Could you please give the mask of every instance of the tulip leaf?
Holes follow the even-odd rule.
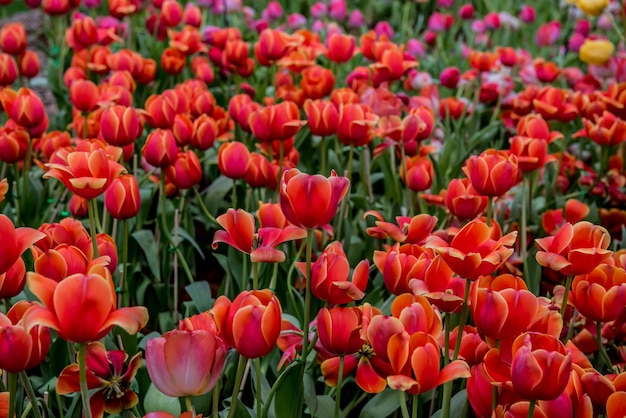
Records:
[[[210,287],[207,281],[198,281],[185,286],[186,291],[190,297],[198,312],[203,312],[210,309],[213,305],[214,301]]]
[[[316,418],[325,418],[333,416],[334,413],[335,403],[334,399],[328,395],[321,395],[317,397],[316,404],[317,402],[317,408],[316,412],[311,415]]]
[[[202,251],[200,247],[196,241],[187,231],[182,228],[179,227],[178,232],[179,237],[189,242],[204,261],[205,258],[204,254]]]
[[[205,192],[202,192],[203,198],[205,204],[210,213],[215,214],[224,206],[226,202],[224,198],[228,192],[232,189],[233,184],[233,180],[224,176],[220,176],[212,182]]]
[[[313,378],[310,374],[305,374],[303,382],[304,386],[304,397],[309,409],[310,413],[313,417],[316,417],[318,412],[318,397],[316,396],[315,385]]]
[[[267,379],[265,374],[261,373],[261,398],[264,404],[266,402],[269,396],[270,390],[271,392],[271,387]],[[270,408],[268,410],[267,418],[276,418],[273,408],[272,409],[270,404]],[[257,388],[256,373],[250,373],[254,387]],[[273,398],[271,403],[275,403]],[[252,361],[258,361],[257,359]],[[258,396],[258,394],[255,395]]]
[[[450,407],[450,417],[466,418],[469,414],[467,398],[467,390],[463,389],[454,395],[451,400]],[[433,415],[433,418],[438,418],[442,416],[442,411],[440,410]]]
[[[387,388],[370,399],[365,405],[360,413],[359,418],[386,418],[399,408],[397,391]]]
[[[304,403],[304,389],[303,382],[304,364],[298,362],[294,362],[280,375],[275,385],[279,385],[276,390],[274,406],[274,410],[276,418],[289,418],[302,416],[302,410]]]
[[[157,281],[161,281],[161,277],[160,273],[159,264],[160,257],[159,257],[157,244],[153,234],[150,230],[142,229],[132,233],[132,237],[134,238],[138,245],[144,253],[151,272]]]

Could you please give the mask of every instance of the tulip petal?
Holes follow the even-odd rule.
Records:
[[[359,360],[356,373],[356,382],[361,389],[368,393],[378,393],[383,391],[387,385],[387,381],[377,374],[368,358],[363,355]]]
[[[148,310],[142,306],[140,307],[131,307],[119,309],[111,313],[104,324],[102,326],[103,330],[115,325],[120,327],[132,335],[136,333],[145,326],[148,320]]]
[[[29,290],[48,308],[53,308],[53,298],[58,282],[55,281],[40,274],[32,272],[27,272],[27,282]]]
[[[470,378],[470,369],[468,365],[465,361],[455,360],[450,363],[441,370],[438,377],[437,382],[437,386],[448,382],[458,378]]]
[[[405,375],[393,375],[387,377],[387,383],[391,389],[403,391],[407,391],[411,390],[415,386],[419,386],[418,382]]]

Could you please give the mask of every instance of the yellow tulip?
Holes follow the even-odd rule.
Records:
[[[605,65],[610,59],[614,51],[614,46],[609,40],[594,40],[586,39],[579,51],[579,57],[581,61],[594,65]]]
[[[589,16],[597,16],[602,13],[605,8],[609,5],[609,0],[576,0],[575,2],[577,7],[584,13]]]

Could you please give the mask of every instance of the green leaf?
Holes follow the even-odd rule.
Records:
[[[304,398],[309,408],[310,413],[313,417],[317,416],[318,408],[318,398],[315,391],[315,383],[312,376],[309,374],[305,373],[303,381],[304,389]]]
[[[199,312],[203,312],[210,309],[213,305],[214,301],[210,287],[207,281],[198,281],[185,286],[186,293],[188,293],[192,301]]]
[[[386,418],[399,408],[398,400],[398,396],[395,390],[387,388],[387,389],[371,398],[363,408],[358,418]]]
[[[261,373],[261,398],[264,404],[267,400],[271,389],[271,387],[264,373]],[[273,409],[270,404],[267,416],[269,418],[276,418]],[[256,372],[251,372],[252,381],[256,392],[257,385],[256,378]],[[274,399],[272,399],[272,403],[274,403]],[[252,361],[257,361],[256,359]]]
[[[212,183],[206,190],[204,198],[204,201],[209,212],[213,214],[218,213],[220,208],[225,204],[224,198],[228,192],[232,189],[233,184],[233,180],[221,175],[215,180]]]
[[[182,228],[179,227],[178,232],[179,236],[190,243],[201,257],[204,261],[205,257],[200,247],[196,241],[187,231]],[[173,236],[173,232],[172,230],[172,234]]]
[[[450,416],[460,418],[467,418],[469,415],[469,408],[467,400],[467,390],[465,389],[460,391],[453,396],[451,400],[450,407]],[[433,418],[437,418],[441,416],[442,412],[443,411],[439,410],[433,416]]]
[[[321,395],[317,397],[317,401],[318,407],[316,412],[313,416],[316,418],[326,418],[334,416],[335,400],[328,395]]]
[[[151,272],[159,282],[161,279],[159,264],[158,248],[153,234],[151,231],[143,229],[132,233],[132,236],[144,253]]]
[[[301,417],[304,401],[304,387],[303,382],[304,364],[300,363],[292,363],[279,378],[275,384],[279,385],[276,391],[274,407],[276,418],[288,418]]]

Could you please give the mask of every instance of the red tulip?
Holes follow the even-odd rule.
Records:
[[[10,373],[18,373],[26,370],[30,357],[33,342],[27,330],[21,325],[14,325],[8,317],[0,313],[0,367]]]
[[[373,127],[378,123],[378,117],[369,110],[367,106],[359,104],[347,104],[339,106],[337,134],[338,139],[345,145],[362,146],[369,143],[374,138],[374,132]]]
[[[166,167],[174,163],[178,153],[178,149],[174,135],[170,129],[156,129],[149,134],[141,151],[143,156],[150,165],[162,168]]]
[[[335,82],[335,78],[331,70],[322,67],[317,65],[306,68],[302,73],[301,87],[303,91],[304,95],[307,99],[320,99],[330,94],[333,89]]]
[[[39,365],[46,357],[50,348],[51,340],[50,332],[49,328],[42,326],[35,326],[30,331],[30,336],[32,343],[28,361],[25,367],[26,370],[33,368]],[[11,308],[7,314],[7,316],[14,325],[23,325],[22,319],[26,312],[33,306],[37,306],[35,302],[19,301]]]
[[[360,349],[364,342],[361,338],[362,317],[362,313],[360,309],[355,307],[335,307],[331,309],[323,308],[318,313],[317,325],[320,343],[324,349],[333,354],[341,355],[354,354]]]
[[[138,114],[134,108],[125,106],[115,105],[104,110],[101,116],[100,123],[100,133],[103,139],[108,143],[115,146],[125,146],[134,143],[135,139],[139,137],[143,129],[142,123],[140,121]]]
[[[179,152],[174,162],[164,169],[166,175],[177,188],[182,189],[188,189],[201,182],[203,171],[196,153],[192,150],[188,150],[185,152]]]
[[[468,179],[452,179],[448,186],[445,197],[445,204],[449,211],[458,218],[462,220],[473,219],[484,211],[488,203],[488,198],[482,195],[478,194]]]
[[[615,320],[623,313],[623,309],[626,304],[626,271],[622,268],[606,264],[600,264],[594,270],[587,274],[576,276],[572,283],[572,291],[570,295],[570,303],[584,316],[593,321],[607,322]]]
[[[234,141],[232,142],[226,142],[222,144],[218,152],[218,168],[223,175],[234,180],[244,178],[247,172],[250,161],[250,153],[245,145],[240,142]]]
[[[0,214],[0,231],[2,231],[2,239],[0,245],[0,274],[7,273],[15,264],[27,248],[46,236],[44,234],[31,228],[21,227],[16,229],[12,222],[6,215]]]
[[[335,134],[337,130],[338,116],[338,112],[336,107],[332,102],[325,100],[307,100],[304,104],[304,109],[307,115],[309,128],[312,134],[325,137]]]
[[[279,104],[261,108],[249,116],[248,123],[253,134],[260,142],[269,142],[275,140],[285,140],[294,136],[307,121],[299,120],[300,116],[298,106],[292,102],[286,101]]]
[[[472,156],[467,160],[466,165],[462,168],[464,172],[470,180],[473,186],[478,193],[485,196],[498,197],[504,194],[516,184],[518,179],[518,161],[515,155],[491,149],[482,153],[478,156]]]
[[[284,172],[281,181],[280,202],[284,215],[291,223],[306,229],[311,229],[323,227],[331,221],[335,215],[340,201],[348,191],[350,180],[344,177],[339,177],[333,170],[329,178],[319,175],[311,175],[301,172],[297,169],[291,169]]]
[[[17,123],[17,124],[27,128],[33,128],[38,126],[44,121],[45,115],[45,109],[41,100],[35,92],[26,88],[21,88],[17,93],[10,114],[11,119]]]
[[[6,22],[0,30],[0,47],[4,53],[16,56],[20,55],[26,50],[27,44],[27,36],[23,25],[19,22],[14,22],[10,23]]]
[[[332,33],[328,39],[328,50],[327,55],[330,61],[338,63],[343,63],[349,61],[352,57],[354,53],[356,45],[356,39],[352,36],[339,33]]]
[[[148,319],[147,309],[143,307],[124,308],[116,310],[116,297],[115,288],[110,275],[91,274],[87,275],[77,274],[70,276],[59,282],[36,273],[29,273],[26,278],[30,291],[41,300],[44,306],[31,308],[25,315],[23,319],[26,329],[30,330],[37,325],[50,327],[58,332],[60,337],[65,340],[78,343],[83,343],[96,341],[102,338],[115,326],[119,326],[130,334],[134,334],[146,324]]]
[[[105,207],[112,217],[118,219],[128,219],[136,216],[140,209],[141,201],[138,184],[136,178],[130,174],[125,174],[115,179],[111,184],[105,193]]]
[[[224,296],[218,297],[212,310],[220,331],[226,343],[234,348],[243,356],[249,358],[257,358],[269,354],[274,347],[280,333],[282,312],[278,298],[269,290],[243,291],[232,302]]]

